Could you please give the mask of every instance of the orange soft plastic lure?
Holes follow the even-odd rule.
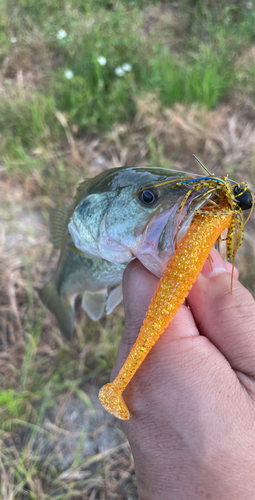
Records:
[[[181,240],[174,254],[170,259],[153,297],[138,337],[128,357],[115,380],[102,387],[99,393],[99,399],[104,408],[119,419],[128,420],[130,416],[129,411],[122,396],[122,393],[153,346],[170,322],[183,303],[209,255],[212,248],[224,229],[229,228],[234,218],[228,202],[224,202],[214,210],[204,210],[195,215],[192,223],[186,234]]]

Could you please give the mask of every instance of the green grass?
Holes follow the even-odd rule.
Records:
[[[30,91],[25,92],[19,91],[15,92],[11,91],[9,97],[0,97],[1,112],[0,121],[0,128],[3,132],[2,134],[1,149],[3,160],[11,167],[13,162],[17,161],[24,162],[24,170],[30,170],[31,156],[35,150],[48,148],[49,144],[54,142],[56,144],[60,137],[65,137],[62,129],[54,114],[55,110],[55,106],[52,98],[46,97],[38,92]],[[30,152],[30,158],[27,157]]]
[[[245,97],[254,97],[255,67],[245,55],[254,42],[255,2],[184,0],[173,2],[118,0],[61,0],[53,1],[23,0],[0,0],[0,60],[1,66],[0,113],[0,166],[5,168],[4,176],[13,195],[13,204],[22,202],[15,198],[17,185],[24,186],[22,203],[37,209],[47,217],[49,208],[54,203],[69,204],[80,180],[93,172],[89,168],[89,146],[105,135],[107,145],[103,152],[107,157],[109,144],[113,143],[112,153],[118,160],[125,149],[148,147],[142,163],[171,167],[175,136],[171,129],[166,141],[145,123],[134,127],[133,143],[128,143],[128,133],[118,131],[116,140],[110,137],[115,134],[115,123],[122,123],[131,129],[137,117],[137,100],[152,96],[158,104],[160,129],[160,112],[179,103],[209,110],[228,102],[238,93]],[[106,499],[121,498],[112,485],[104,483],[111,467],[103,454],[92,454],[90,466],[82,448],[87,432],[86,421],[74,448],[73,461],[66,469],[57,465],[55,445],[65,439],[56,429],[51,431],[43,423],[59,423],[56,414],[71,401],[80,402],[93,414],[93,406],[88,387],[99,387],[108,380],[117,353],[118,343],[124,327],[124,316],[112,315],[104,322],[92,323],[83,316],[79,322],[74,341],[70,344],[64,343],[54,322],[41,306],[31,284],[44,274],[49,275],[54,257],[49,248],[43,249],[40,237],[26,264],[15,261],[10,273],[16,273],[15,290],[22,326],[22,346],[6,345],[6,362],[0,372],[0,497],[4,500],[15,499],[38,500],[90,498],[104,490]],[[218,162],[224,156],[216,142],[213,146]],[[18,332],[11,311],[6,320]],[[61,29],[66,31],[66,37],[57,37]],[[129,456],[123,469],[130,467],[131,461]],[[9,304],[7,292],[2,304]],[[46,458],[42,451],[50,449]],[[119,455],[113,453],[114,463]],[[185,107],[181,119],[186,118]],[[233,163],[233,176],[237,166]],[[252,279],[249,285],[254,292]],[[116,484],[120,473],[117,469]]]
[[[2,14],[0,21],[2,28],[0,39],[0,58],[8,63],[7,75],[15,76],[19,67],[24,67],[24,84],[13,93],[8,91],[1,93],[0,152],[8,168],[19,166],[30,171],[31,165],[29,158],[34,150],[64,139],[64,133],[55,116],[56,109],[65,113],[69,126],[79,134],[88,131],[96,133],[108,131],[114,122],[132,120],[136,112],[135,98],[143,92],[155,92],[163,106],[171,106],[176,102],[195,103],[211,110],[222,100],[227,100],[238,79],[235,68],[236,59],[254,40],[254,30],[255,8],[253,3],[214,2],[212,8],[207,1],[193,2],[183,0],[179,6],[181,18],[179,26],[164,24],[161,17],[145,31],[148,8],[154,2],[110,1],[106,3],[100,0],[83,3],[79,0],[51,2],[37,2],[33,0],[24,0],[18,4],[1,0]],[[248,71],[243,87],[250,88],[253,82],[253,73]],[[169,37],[175,37],[177,32],[179,43],[172,48],[168,41]],[[33,87],[26,82],[27,71],[34,75]],[[66,36],[59,38],[60,30],[65,30]],[[100,57],[105,57],[105,65],[100,64]],[[123,70],[126,64],[130,65],[130,71]],[[13,36],[16,42],[11,43]]]
[[[167,50],[162,55],[162,48],[156,52],[154,62],[152,66],[155,82],[155,87],[159,89],[159,96],[163,105],[170,107],[176,102],[181,102],[198,103],[209,109],[213,109],[220,100],[226,97],[230,87],[235,78],[235,72],[233,66],[228,58],[228,52],[220,49],[214,49],[208,45],[201,45],[199,52],[190,56],[190,60],[178,62],[177,59],[169,55]]]
[[[45,314],[44,308],[38,307],[34,297],[29,276],[27,274],[27,308],[24,320],[24,352],[21,363],[15,368],[12,363],[12,375],[1,379],[0,404],[0,439],[1,443],[0,458],[0,497],[7,500],[7,491],[12,492],[12,499],[26,498],[30,500],[57,498],[64,500],[71,498],[83,498],[83,491],[87,491],[90,476],[93,484],[93,472],[87,472],[91,469],[96,472],[102,459],[100,454],[88,457],[84,451],[84,443],[88,430],[88,422],[84,421],[84,426],[75,440],[74,448],[68,452],[73,455],[67,471],[61,460],[61,453],[55,449],[58,442],[58,434],[54,435],[54,425],[51,433],[44,424],[53,419],[56,409],[60,412],[70,400],[75,405],[80,400],[92,416],[96,414],[91,398],[86,392],[87,384],[100,385],[109,380],[110,372],[116,358],[118,344],[124,325],[123,318],[108,318],[104,326],[84,319],[78,329],[76,339],[69,345],[62,342],[56,327],[50,329],[56,340],[47,338],[41,343],[41,338]],[[85,366],[82,354],[85,346],[88,353]],[[46,350],[40,351],[41,346],[47,346]],[[60,419],[59,428],[65,425]],[[50,353],[54,353],[53,359]]]

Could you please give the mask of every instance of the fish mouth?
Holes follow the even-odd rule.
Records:
[[[169,260],[174,253],[177,246],[186,233],[196,213],[208,200],[198,199],[198,193],[192,193],[182,206],[183,197],[181,197],[176,204],[160,213],[155,213],[142,232],[139,242],[139,246],[133,250],[134,254],[149,271],[161,278]]]

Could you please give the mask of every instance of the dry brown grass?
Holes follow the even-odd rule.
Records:
[[[3,405],[1,409],[0,497],[4,500],[37,498],[42,499],[59,498],[114,500],[137,500],[133,461],[125,438],[118,423],[106,414],[97,401],[98,387],[104,383],[113,363],[117,342],[123,327],[123,311],[120,307],[109,320],[94,324],[87,320],[78,305],[77,312],[77,331],[74,341],[69,345],[65,344],[50,313],[42,308],[34,287],[47,281],[53,274],[58,258],[50,243],[46,220],[49,210],[56,202],[69,203],[77,185],[84,177],[96,175],[105,169],[126,165],[157,165],[198,173],[202,171],[191,155],[195,154],[216,174],[247,181],[254,191],[255,106],[247,98],[218,107],[213,113],[192,105],[176,105],[170,109],[161,109],[154,95],[136,98],[137,113],[132,123],[117,125],[107,135],[88,134],[77,138],[77,128],[69,126],[67,116],[57,110],[55,115],[67,139],[58,145],[49,142],[48,148],[37,147],[31,152],[34,159],[42,159],[44,169],[31,168],[29,175],[11,174],[2,168],[0,172],[0,213],[1,227],[0,250],[0,376],[1,388],[16,391],[14,401],[21,394],[25,395],[24,403],[13,412]],[[8,80],[1,83],[0,94],[11,97],[13,92],[28,96],[47,75],[51,62],[41,33],[37,30],[24,46],[20,45],[4,63],[1,76]],[[252,218],[246,229],[244,244],[238,253],[237,262],[242,282],[255,294],[255,258],[254,252],[255,226]],[[151,9],[143,29],[145,36],[153,24],[156,30],[164,29],[164,24],[176,23],[173,13],[161,7]],[[164,41],[173,48],[181,35],[181,24],[177,23],[175,36]]]
[[[155,95],[140,96],[136,100],[137,113],[132,122],[114,126],[107,135],[90,134],[78,135],[77,127],[69,125],[68,116],[55,109],[55,119],[61,131],[57,140],[51,137],[51,128],[44,127],[45,141],[31,149],[30,154],[33,163],[27,174],[20,167],[8,171],[2,158],[0,164],[0,398],[9,393],[12,405],[0,399],[0,498],[4,500],[47,500],[52,499],[93,500],[137,500],[133,460],[124,435],[118,422],[103,410],[97,399],[98,388],[107,380],[116,355],[117,344],[124,326],[123,310],[120,306],[110,318],[94,323],[87,319],[77,303],[76,330],[74,341],[69,345],[63,341],[52,315],[42,307],[35,289],[53,275],[59,257],[49,241],[47,222],[49,210],[57,203],[69,204],[79,183],[85,176],[95,176],[103,170],[124,165],[157,165],[201,174],[201,169],[191,155],[196,154],[212,172],[218,175],[228,174],[238,180],[245,180],[254,191],[255,105],[240,91],[234,98],[211,113],[193,105],[176,105],[170,109],[161,109]],[[16,100],[27,101],[49,82],[51,70],[63,64],[62,50],[51,52],[51,42],[55,41],[55,32],[48,41],[27,15],[25,25],[19,28],[19,39],[4,58],[0,73],[0,97],[9,105]],[[190,22],[176,6],[161,3],[147,8],[141,36],[148,39],[152,28],[159,36],[159,40],[173,51],[178,50]],[[241,272],[241,280],[255,296],[255,261],[254,249],[255,227],[254,216],[246,227],[244,243],[237,256],[237,265]],[[254,60],[254,49],[248,49],[237,61],[236,66],[241,78]],[[84,23],[78,14],[76,24],[82,34]],[[15,21],[19,27],[19,19],[15,20],[8,37],[14,36]],[[153,48],[149,39],[148,50]],[[36,166],[39,159],[41,167]]]
[[[33,491],[37,498],[53,498],[61,492],[67,497],[89,499],[97,498],[108,499],[136,498],[133,461],[120,428],[111,418],[105,421],[105,414],[97,402],[97,388],[105,379],[104,371],[96,371],[96,357],[103,359],[103,353],[107,348],[107,340],[104,336],[105,319],[99,326],[91,325],[77,309],[77,320],[81,322],[75,339],[71,346],[65,346],[50,314],[42,309],[33,286],[46,281],[54,271],[58,256],[49,243],[47,225],[39,207],[43,206],[46,213],[53,204],[49,196],[43,195],[44,183],[40,172],[32,171],[31,176],[23,180],[8,176],[2,171],[1,198],[1,218],[2,222],[0,264],[0,344],[0,370],[2,387],[20,389],[20,380],[18,374],[24,372],[24,358],[33,365],[35,372],[40,372],[46,386],[54,375],[61,373],[61,380],[81,380],[78,386],[88,397],[87,404],[78,398],[76,388],[64,386],[56,396],[52,393],[42,419],[38,421],[38,400],[45,401],[41,391],[37,395],[30,372],[27,383],[27,390],[32,391],[33,397],[26,402],[30,424],[38,425],[38,430],[32,437],[22,414],[20,425],[14,419],[9,430],[2,430],[2,438],[7,454],[2,460],[1,490],[4,500],[15,498],[28,498],[28,490]],[[193,153],[199,156],[210,170],[219,175],[227,174],[238,179],[247,180],[254,189],[253,165],[255,136],[254,129],[255,119],[254,108],[250,103],[233,107],[229,105],[209,113],[192,106],[176,106],[172,109],[160,110],[152,96],[137,102],[138,113],[132,124],[116,125],[108,135],[103,137],[89,137],[76,139],[74,131],[70,130],[64,117],[58,116],[66,132],[67,142],[64,148],[55,155],[67,158],[72,174],[72,179],[76,178],[78,184],[85,172],[89,176],[97,174],[104,169],[129,164],[148,164],[152,162],[178,169],[199,172],[200,168],[191,157]],[[255,228],[252,220],[246,230],[246,238],[237,260],[243,282],[254,294],[254,246]],[[20,468],[25,445],[25,462],[32,475],[30,485],[14,478],[14,471]],[[27,343],[33,329],[33,317],[40,318],[40,339],[27,356]],[[106,329],[118,329],[118,316],[123,314],[120,310]],[[68,366],[64,373],[61,366],[62,360]],[[53,473],[49,466],[53,464],[57,472]],[[82,439],[84,447],[77,452]],[[90,382],[84,382],[84,374]],[[64,201],[68,199],[63,192]],[[75,461],[75,452],[79,458]],[[87,427],[84,431],[84,421]]]

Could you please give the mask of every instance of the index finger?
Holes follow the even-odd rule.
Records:
[[[232,292],[230,294],[231,276],[218,253],[214,249],[213,254],[213,270],[206,276],[200,274],[188,297],[188,302],[200,333],[208,338],[219,350],[229,362],[233,369],[254,377],[255,375],[255,302],[253,297],[234,276]]]

